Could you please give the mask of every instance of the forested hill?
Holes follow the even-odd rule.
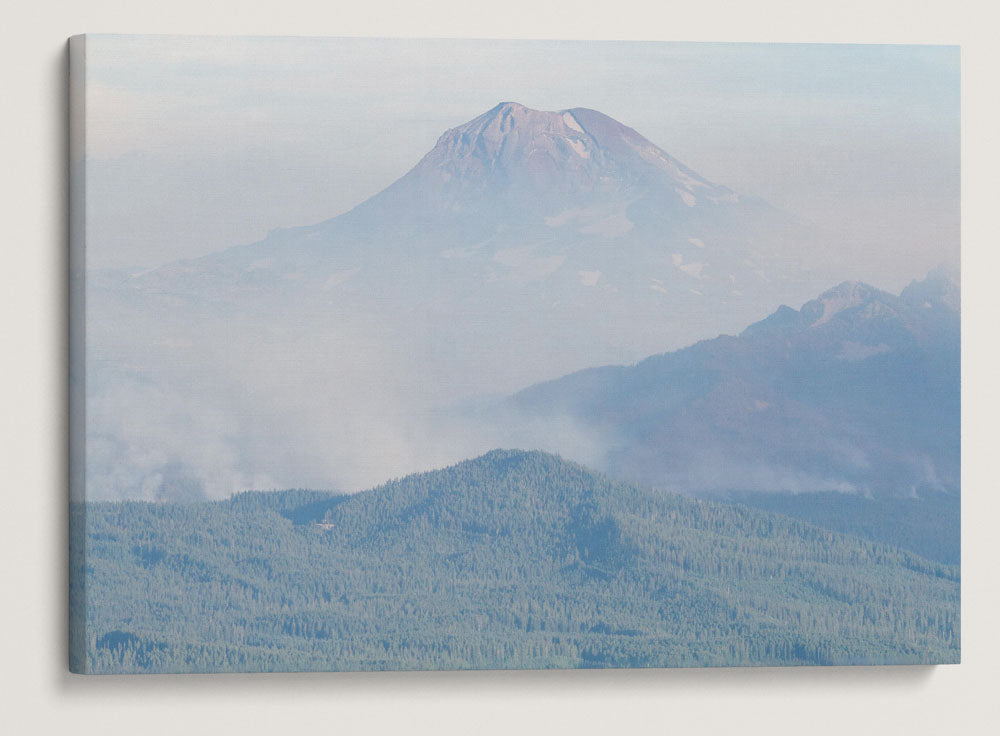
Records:
[[[959,571],[894,548],[842,535],[762,511],[646,491],[539,452],[495,451],[443,470],[411,476],[350,497],[304,492],[239,494],[228,501],[196,504],[100,503],[74,507],[74,531],[86,534],[86,564],[75,558],[71,607],[79,624],[85,607],[86,630],[74,634],[74,670],[101,672],[418,669],[423,668],[512,668],[957,662],[959,658]]]

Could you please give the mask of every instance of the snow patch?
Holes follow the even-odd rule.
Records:
[[[701,273],[705,264],[700,262],[695,263],[689,263],[677,266],[679,269],[688,274],[696,278],[701,278]]]
[[[696,203],[696,199],[694,195],[687,191],[678,188],[674,190],[680,197],[686,206],[690,207],[694,207]]]
[[[567,127],[581,133],[585,132],[582,128],[578,123],[573,115],[569,112],[565,112],[562,117],[563,121]]]
[[[581,157],[586,159],[590,159],[590,153],[586,146],[585,142],[583,140],[573,139],[567,139],[567,141],[575,153]]]
[[[333,272],[325,282],[323,286],[324,289],[329,289],[347,281],[359,272],[361,268],[356,268],[352,269],[347,269]]]
[[[821,295],[819,300],[823,308],[823,315],[811,325],[818,326],[826,323],[842,311],[863,305],[868,296],[868,288],[861,284],[851,283],[845,283]],[[867,316],[873,316],[879,313],[881,305],[877,303],[869,303]]]
[[[682,254],[674,253],[672,256],[673,265],[683,272],[696,278],[701,278],[701,273],[705,265],[704,262],[684,263]]]

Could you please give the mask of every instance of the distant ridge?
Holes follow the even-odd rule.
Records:
[[[859,282],[844,282],[795,310],[784,306],[735,337],[724,335],[675,352],[653,356],[633,366],[610,366],[587,370],[529,388],[512,397],[511,404],[532,417],[566,417],[606,440],[609,449],[602,467],[613,475],[693,494],[756,491],[848,491],[880,497],[910,497],[925,493],[960,492],[960,346],[959,287],[956,273],[942,267],[896,296]]]

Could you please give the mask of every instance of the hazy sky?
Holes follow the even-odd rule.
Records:
[[[704,176],[746,194],[757,195],[830,231],[846,251],[865,256],[861,276],[893,289],[943,260],[957,257],[959,209],[959,50],[955,47],[585,42],[549,42],[90,36],[87,51],[88,253],[91,267],[146,267],[260,239],[273,228],[314,223],[341,213],[393,182],[415,164],[444,130],[467,121],[506,99],[540,109],[595,108],[629,125]]]

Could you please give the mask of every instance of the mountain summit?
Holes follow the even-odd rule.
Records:
[[[674,210],[703,203],[738,202],[738,196],[730,190],[707,181],[629,127],[595,110],[577,108],[553,112],[533,110],[514,102],[505,102],[464,124],[447,131],[415,167],[374,202],[398,200],[421,211],[460,213],[499,206],[514,208],[519,216],[560,215],[551,207],[570,204],[581,206],[633,201],[650,196],[659,207]]]
[[[275,231],[262,241],[157,269],[133,278],[128,286],[148,291],[182,293],[191,301],[240,302],[239,310],[273,311],[272,298],[302,300],[310,290],[319,303],[366,300],[359,309],[419,314],[428,304],[458,326],[464,313],[474,316],[479,334],[495,314],[509,324],[541,326],[540,347],[555,338],[572,340],[571,325],[592,324],[581,351],[565,345],[566,362],[518,380],[523,385],[559,372],[610,361],[630,360],[746,324],[777,303],[801,301],[824,283],[802,266],[802,228],[791,218],[762,201],[706,180],[631,128],[598,111],[578,107],[549,113],[506,101],[445,133],[405,176],[349,212],[316,225]]]

